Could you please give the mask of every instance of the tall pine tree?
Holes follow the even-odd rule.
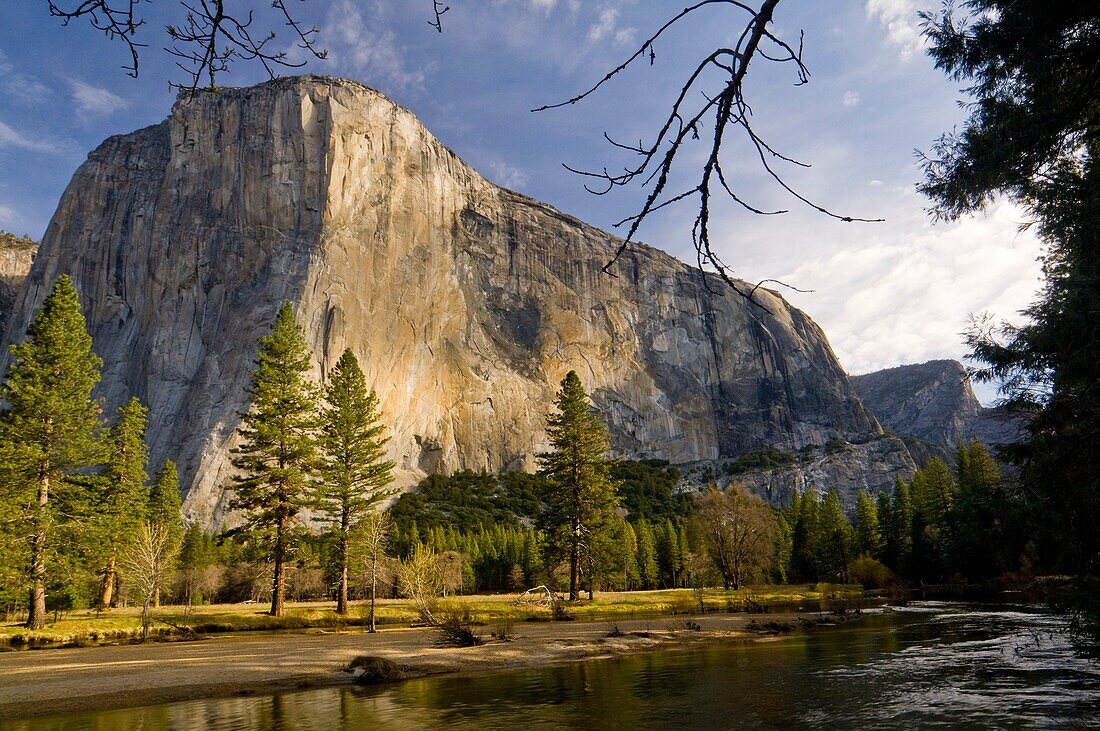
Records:
[[[132,398],[119,408],[117,421],[109,432],[105,472],[91,483],[94,491],[91,501],[94,516],[92,533],[95,545],[91,553],[96,557],[99,571],[102,577],[98,605],[103,609],[108,609],[113,601],[118,560],[128,543],[134,539],[145,517],[148,499],[146,467],[148,452],[144,439],[147,410],[137,398]]]
[[[539,456],[541,472],[547,479],[547,490],[544,499],[546,508],[540,517],[540,523],[547,536],[547,545],[550,550],[566,557],[569,562],[569,598],[576,600],[581,557],[599,532],[606,530],[618,501],[615,484],[610,475],[610,462],[607,458],[608,444],[606,428],[593,411],[576,371],[570,371],[563,380],[555,402],[557,412],[549,416],[547,429],[552,451]]]
[[[12,360],[5,383],[0,388],[0,399],[7,405],[2,416],[2,436],[6,461],[5,478],[6,486],[25,515],[21,525],[30,546],[27,576],[29,587],[28,629],[45,627],[50,538],[55,521],[56,492],[65,490],[68,477],[94,463],[99,453],[96,437],[101,410],[90,394],[99,380],[102,362],[91,350],[92,344],[72,281],[65,275],[60,277],[27,330],[27,340],[11,347]]]
[[[285,573],[294,525],[300,510],[308,504],[312,477],[316,471],[317,389],[307,376],[311,367],[309,351],[302,330],[296,321],[292,305],[285,301],[278,313],[270,333],[260,339],[259,352],[248,393],[252,404],[248,412],[239,413],[241,424],[237,431],[243,441],[234,451],[233,463],[242,473],[235,478],[235,497],[230,505],[245,512],[247,529],[263,534],[270,546],[274,569],[270,614],[277,617],[284,614],[286,578]]]
[[[326,404],[321,411],[322,423],[319,444],[322,454],[321,480],[316,489],[316,505],[322,515],[331,523],[337,540],[340,582],[336,613],[346,614],[348,599],[348,547],[351,528],[394,492],[386,487],[393,480],[392,471],[394,463],[386,459],[384,446],[388,440],[378,407],[378,400],[373,390],[368,392],[364,375],[354,354],[349,349],[344,352],[329,376],[329,381],[324,393]]]

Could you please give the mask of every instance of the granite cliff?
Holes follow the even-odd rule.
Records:
[[[759,289],[753,302],[706,285],[700,272],[659,251],[639,244],[619,260],[613,277],[600,272],[619,240],[564,213],[486,181],[429,133],[411,113],[359,83],[322,77],[297,77],[178,100],[166,122],[105,141],[79,168],[59,203],[9,322],[8,334],[22,333],[57,276],[66,272],[75,280],[104,371],[100,392],[109,410],[133,394],[150,406],[148,438],[154,467],[169,456],[179,463],[188,519],[213,527],[226,521],[231,450],[256,345],[283,299],[292,301],[316,356],[316,376],[321,379],[346,346],[355,350],[393,428],[389,449],[404,485],[431,471],[531,468],[534,454],[545,446],[544,419],[558,382],[575,368],[608,419],[616,450],[623,455],[654,457],[677,463],[721,460],[766,447],[794,450],[831,440],[884,441],[877,420],[864,408],[817,325],[775,293]],[[851,457],[850,470],[891,474],[913,464],[899,453],[888,467]]]
[[[19,237],[5,231],[0,231],[0,342],[4,339],[5,327],[13,309],[18,294],[29,272],[38,248],[38,243],[25,236]]]
[[[922,440],[933,447],[932,454],[953,449],[957,441],[977,438],[989,445],[1016,443],[1023,437],[1026,419],[1001,407],[984,408],[974,394],[964,366],[956,360],[933,360],[926,363],[900,366],[864,375],[850,378],[864,404],[879,420],[883,427],[897,434]],[[919,446],[911,445],[912,451],[919,451]]]

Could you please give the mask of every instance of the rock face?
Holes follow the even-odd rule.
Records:
[[[165,457],[178,460],[187,518],[212,527],[227,521],[229,458],[257,343],[283,300],[292,301],[316,356],[316,376],[321,379],[347,346],[356,353],[393,429],[389,449],[405,485],[432,471],[529,468],[545,441],[544,421],[559,380],[574,368],[606,416],[619,453],[682,462],[728,457],[769,446],[792,450],[836,438],[864,442],[882,431],[860,402],[818,326],[772,291],[758,291],[755,303],[709,291],[699,272],[653,248],[635,246],[617,264],[614,278],[601,272],[619,241],[555,209],[487,182],[426,131],[412,114],[357,82],[301,76],[177,102],[166,122],[105,141],[78,170],[61,200],[16,306],[9,332],[22,332],[59,274],[69,273],[77,284],[97,352],[105,362],[101,394],[110,410],[133,394],[150,406],[148,437],[154,469]]]
[[[901,366],[850,378],[865,406],[876,416],[884,427],[898,434],[917,438],[939,448],[953,449],[958,440],[980,439],[990,445],[1014,443],[1021,439],[1026,420],[1001,408],[983,408],[975,396],[962,363],[952,360],[934,360],[922,364]]]
[[[7,322],[12,312],[18,293],[28,274],[38,249],[38,243],[26,237],[19,237],[4,231],[0,231],[0,340],[4,339]]]

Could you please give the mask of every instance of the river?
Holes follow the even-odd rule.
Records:
[[[997,607],[927,602],[870,614],[858,622],[764,642],[739,643],[686,652],[670,652],[524,671],[431,677],[380,688],[328,688],[242,698],[200,700],[130,709],[10,722],[3,727],[21,731],[95,729],[440,729],[542,729],[570,727],[619,729],[762,728],[1100,728],[1100,664],[1076,654],[1062,618],[1029,607]]]

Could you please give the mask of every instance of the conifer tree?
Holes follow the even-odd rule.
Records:
[[[98,569],[102,576],[98,605],[103,609],[109,609],[113,600],[118,560],[130,541],[134,539],[145,518],[148,500],[146,464],[149,453],[144,440],[147,410],[137,398],[133,397],[118,409],[118,419],[109,432],[106,459],[106,467],[102,475],[92,482],[95,493],[92,497],[94,547],[91,553],[96,556]]]
[[[12,361],[0,393],[0,401],[7,405],[2,416],[2,439],[5,444],[5,487],[24,515],[21,527],[30,545],[28,570],[29,600],[27,627],[35,630],[46,626],[46,589],[50,568],[50,539],[56,520],[56,493],[65,491],[68,476],[95,463],[99,453],[96,437],[101,409],[90,395],[99,378],[102,362],[91,350],[92,344],[72,281],[65,275],[60,276],[27,330],[27,340],[11,347]]]
[[[237,431],[243,442],[236,448],[233,463],[242,473],[235,479],[235,497],[231,504],[233,508],[245,511],[247,529],[262,533],[269,542],[274,568],[270,614],[281,617],[284,612],[286,579],[285,570],[295,522],[300,511],[308,502],[311,479],[316,470],[317,389],[307,377],[311,366],[309,351],[302,330],[296,321],[292,305],[285,301],[278,313],[270,333],[260,339],[259,353],[247,393],[251,400],[250,410],[239,414],[241,424]]]
[[[575,371],[570,371],[563,380],[555,402],[557,413],[549,415],[547,431],[552,451],[539,457],[541,473],[547,480],[547,490],[544,498],[546,509],[540,517],[540,522],[547,535],[547,545],[551,550],[568,557],[570,567],[569,596],[572,601],[577,598],[579,564],[586,545],[592,542],[598,533],[606,529],[618,501],[615,484],[610,475],[610,462],[606,457],[608,441],[605,427],[592,410],[586,393]]]
[[[656,589],[658,573],[655,542],[651,526],[647,521],[642,518],[635,526],[635,531],[637,542],[637,558],[639,581],[642,589]]]
[[[167,540],[166,549],[171,556],[178,557],[184,533],[184,529],[179,488],[178,471],[174,462],[166,459],[161,469],[157,473],[151,486],[147,511],[147,521],[152,528],[163,530]],[[153,599],[153,607],[160,607],[161,593],[158,587]]]
[[[819,576],[832,580],[847,581],[847,566],[851,557],[852,527],[843,512],[838,494],[835,490],[829,492],[822,502],[818,517],[816,538],[818,570]]]
[[[897,477],[890,513],[891,517],[888,530],[889,554],[893,556],[895,563],[891,566],[898,572],[907,573],[911,570],[913,559],[912,553],[913,547],[913,510],[909,486],[902,478]]]
[[[869,494],[862,490],[858,493],[855,517],[854,534],[856,554],[870,556],[877,559],[881,558],[881,552],[882,544],[878,512],[876,504]]]
[[[165,460],[162,467],[156,474],[150,491],[148,509],[148,519],[151,524],[165,527],[169,532],[175,545],[178,545],[184,532],[179,486],[178,470],[173,460]]]
[[[364,375],[354,354],[347,348],[332,371],[324,395],[326,404],[321,413],[322,424],[319,442],[322,455],[321,481],[316,490],[316,504],[322,516],[332,524],[337,541],[340,581],[336,612],[346,614],[348,598],[348,543],[350,528],[394,492],[385,488],[392,480],[393,462],[385,459],[386,438],[376,395],[373,390],[368,392]]]

